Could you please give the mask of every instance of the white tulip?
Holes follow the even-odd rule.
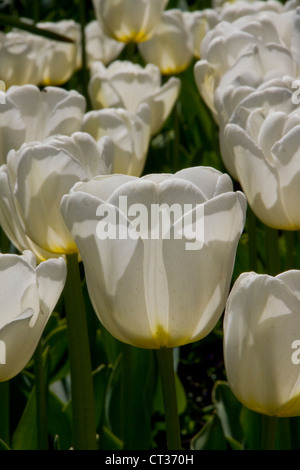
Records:
[[[41,263],[36,267],[33,252],[25,251],[22,255],[0,254],[0,290],[1,304],[0,327],[0,381],[5,381],[15,376],[22,371],[32,357],[43,331],[64,287],[66,276],[66,265],[63,259],[52,259]]]
[[[219,140],[221,155],[224,164],[229,173],[234,179],[238,180],[238,176],[236,172],[234,161],[235,161],[234,154],[232,151],[232,147],[226,145],[226,140],[224,137],[224,130],[226,126],[231,120],[236,109],[243,101],[248,96],[255,91],[261,91],[274,88],[287,89],[292,90],[292,86],[295,81],[293,77],[283,76],[284,77],[274,78],[262,83],[257,87],[249,79],[249,84],[244,83],[243,79],[241,79],[240,87],[236,81],[236,83],[220,88],[216,89],[214,100],[218,118],[219,130]],[[297,92],[295,89],[295,95]]]
[[[263,221],[268,226],[279,229],[295,230],[300,228],[300,216],[298,203],[300,192],[300,174],[299,170],[300,152],[299,144],[300,130],[300,117],[299,106],[293,103],[291,89],[280,87],[270,87],[251,93],[242,101],[233,114],[229,123],[225,126],[224,135],[224,143],[228,155],[231,151],[234,170],[252,209],[259,219]]]
[[[104,136],[109,136],[113,141],[115,145],[115,150],[113,170],[114,173],[122,173],[130,175],[139,176],[142,174],[147,156],[151,133],[151,116],[149,106],[144,103],[139,106],[137,113],[133,113],[121,108],[113,108],[91,111],[85,114],[82,126],[82,130],[90,134],[97,142]]]
[[[189,16],[185,15],[184,12],[178,9],[172,9],[164,12],[154,34],[151,39],[138,45],[138,49],[146,63],[152,63],[159,67],[162,74],[176,74],[181,72],[189,66],[194,56],[194,38],[189,29],[190,25]]]
[[[230,1],[217,0],[216,10],[220,17],[221,21],[225,20],[226,21],[232,22],[241,17],[249,16],[255,15],[260,12],[282,12],[285,10],[284,6],[280,1],[274,0],[237,0],[232,2]]]
[[[54,32],[71,39],[75,42],[69,43],[44,38],[44,46],[39,55],[38,60],[43,62],[41,82],[38,84],[45,86],[55,86],[63,84],[69,80],[78,67],[78,49],[80,42],[81,35],[79,23],[72,20],[64,20],[56,22],[43,22],[35,24],[39,28]]]
[[[19,30],[14,30],[8,33],[0,32],[0,56],[1,66],[0,79],[4,81],[7,89],[14,85],[24,85],[29,83],[37,86],[41,81],[43,64],[42,60],[37,60],[40,52],[44,46],[44,39],[38,36],[29,34]]]
[[[180,89],[180,79],[172,77],[163,85],[161,85],[161,76],[159,68],[152,64],[148,64],[144,67],[129,61],[116,61],[105,67],[100,61],[91,65],[91,78],[89,84],[89,92],[93,108],[98,109],[112,107],[118,108],[123,108],[135,114],[142,103],[148,103],[151,114],[151,135],[157,133],[163,125],[170,113],[178,96]]]
[[[12,86],[6,93],[6,103],[0,105],[0,164],[6,163],[6,156],[10,149],[18,149],[24,142],[37,141],[41,141],[49,136],[56,134],[62,134],[71,135],[72,133],[80,130],[86,104],[84,97],[75,91],[67,91],[61,88],[55,87],[46,87],[41,91],[35,85]]]
[[[224,320],[224,356],[226,372],[229,384],[236,397],[247,407],[256,412],[271,416],[290,417],[300,415],[300,377],[299,370],[300,318],[299,314],[300,302],[300,271],[293,270],[285,272],[274,277],[253,273],[243,273],[234,284],[226,305]]]
[[[208,167],[197,167],[183,170],[173,174],[154,174],[139,178],[123,175],[98,176],[86,183],[76,184],[62,200],[61,210],[65,221],[77,245],[83,261],[90,298],[100,320],[110,333],[121,341],[143,348],[175,347],[195,341],[207,335],[214,327],[223,312],[231,279],[237,245],[244,225],[246,206],[245,196],[240,192],[233,192],[230,176]]]
[[[218,24],[219,20],[218,16],[215,10],[211,9],[205,9],[200,11],[197,10],[193,11],[184,11],[183,14],[187,29],[192,39],[194,56],[199,59],[201,54],[200,55],[201,45],[203,40],[207,33]]]
[[[93,4],[96,16],[104,33],[113,38],[124,43],[133,42],[140,42],[148,40],[153,34],[156,28],[168,0],[135,0],[134,2],[131,0],[93,0]]]
[[[95,20],[88,23],[85,28],[86,44],[86,50],[88,63],[89,67],[94,61],[100,61],[104,64],[108,64],[112,61],[117,58],[122,51],[125,45],[126,44],[121,42],[113,39],[106,35],[102,30],[98,21]]]
[[[215,93],[230,85],[243,86],[252,86],[256,88],[264,81],[277,77],[288,75],[296,77],[300,71],[289,48],[282,39],[271,17],[262,16],[241,18],[233,23],[224,22],[220,23],[206,35],[202,42],[201,49],[201,60],[196,63],[194,69],[195,79],[199,92],[212,112],[216,121],[219,122],[215,106]]]
[[[18,235],[22,228],[26,236],[36,245],[46,252],[57,254],[68,254],[78,252],[77,248],[62,218],[60,211],[60,203],[62,196],[68,192],[75,182],[86,181],[96,175],[110,173],[112,167],[114,147],[110,137],[104,137],[98,145],[89,134],[78,132],[69,137],[65,136],[53,136],[40,143],[36,142],[25,144],[17,151],[12,150],[8,155],[7,164],[0,168],[2,191],[7,196],[0,204],[0,220],[1,224],[8,235],[13,232],[15,237],[20,243],[25,242]],[[8,216],[10,210],[14,216],[10,222]],[[15,221],[16,217],[19,223]]]

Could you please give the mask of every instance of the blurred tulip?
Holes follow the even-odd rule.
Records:
[[[95,20],[88,23],[85,28],[87,61],[89,66],[95,61],[100,61],[106,65],[112,61],[117,58],[124,48],[126,44],[115,40],[104,34],[102,30],[98,21]]]
[[[300,215],[298,202],[300,194],[299,167],[300,150],[299,146],[300,126],[299,106],[293,103],[291,89],[280,87],[270,87],[249,94],[239,105],[224,130],[224,144],[227,156],[231,154],[231,164],[253,211],[262,222],[275,229],[298,230],[300,227]]]
[[[71,135],[72,133],[80,130],[86,105],[84,97],[74,90],[69,91],[56,87],[46,87],[41,91],[35,85],[13,86],[6,93],[6,103],[0,105],[0,164],[6,163],[6,156],[10,149],[18,149],[24,142],[37,141],[41,141],[51,135],[60,134]]]
[[[36,245],[46,252],[57,254],[64,254],[77,253],[77,248],[62,218],[60,211],[60,205],[61,197],[68,192],[75,182],[86,181],[96,175],[110,173],[112,165],[114,148],[111,139],[105,137],[97,144],[91,136],[85,133],[77,132],[70,137],[57,135],[49,138],[42,142],[32,142],[24,145],[17,151],[12,150],[8,155],[7,165],[3,165],[0,169],[1,192],[4,196],[0,205],[0,222],[9,237],[12,232],[17,240],[22,227],[26,236]],[[9,220],[9,212],[14,216]],[[20,243],[25,241],[21,239]]]
[[[148,40],[153,34],[156,28],[168,0],[135,0],[134,2],[131,0],[93,0],[93,4],[96,16],[104,33],[113,38],[124,43],[133,42],[137,43]]]
[[[0,292],[1,302],[0,335],[1,354],[0,361],[0,381],[5,381],[17,375],[28,363],[34,352],[49,318],[55,306],[64,287],[66,276],[66,264],[62,258],[45,261],[36,267],[33,252],[25,251],[23,255],[5,254],[0,254]]]
[[[195,167],[173,174],[154,174],[139,178],[122,175],[99,176],[86,183],[74,185],[69,194],[63,197],[61,208],[64,219],[77,245],[84,264],[89,295],[99,319],[112,335],[121,341],[142,348],[170,348],[199,340],[211,331],[223,312],[231,279],[237,245],[244,225],[247,200],[241,192],[233,192],[230,176],[208,167]],[[159,206],[163,210],[169,207],[171,212],[162,213],[163,222],[169,217],[170,226],[155,235],[159,221],[151,211]],[[199,206],[204,212],[204,231],[189,233],[182,228],[189,220],[194,229],[200,212]],[[101,219],[100,215],[113,214],[109,221]],[[144,217],[143,221],[134,219],[137,214]],[[120,232],[114,238],[114,230]],[[171,234],[180,233],[180,237]]]
[[[284,5],[278,0],[237,0],[233,1],[223,0],[215,0],[213,3],[214,7],[219,15],[221,21],[225,20],[226,21],[232,22],[241,17],[250,16],[255,15],[260,12],[283,12],[285,9]]]
[[[44,39],[38,36],[29,34],[19,30],[15,30],[7,33],[0,32],[0,58],[1,64],[0,79],[4,81],[7,89],[14,85],[21,85],[30,84],[37,85],[41,82],[43,63],[41,60],[37,60],[39,54],[44,45]]]
[[[226,305],[224,321],[224,356],[226,372],[229,384],[236,397],[247,407],[253,411],[271,416],[290,417],[300,415],[300,379],[298,362],[292,359],[300,352],[294,351],[296,340],[300,345],[300,318],[299,314],[300,302],[300,271],[293,270],[285,272],[274,277],[252,273],[243,273],[234,284]]]
[[[121,108],[114,108],[92,111],[85,114],[83,121],[82,130],[88,133],[97,141],[107,135],[112,139],[115,145],[115,149],[113,169],[113,173],[121,173],[136,176],[140,176],[143,171],[147,155],[150,140],[151,124],[151,118],[149,106],[146,103],[139,106],[137,113],[132,113]]]
[[[50,85],[54,86],[63,84],[69,80],[78,67],[78,49],[80,42],[81,33],[80,32],[80,25],[72,20],[64,20],[56,22],[45,22],[37,23],[36,26],[43,29],[57,33],[68,38],[73,39],[74,43],[69,43],[51,40],[44,38],[44,46],[38,57],[38,60],[43,62],[42,75],[40,85],[48,86]]]
[[[115,61],[106,68],[100,61],[91,65],[91,78],[89,84],[89,92],[92,105],[94,109],[98,109],[111,107],[118,108],[124,108],[133,113],[137,112],[138,108],[141,103],[148,103],[151,114],[151,135],[157,133],[163,125],[176,101],[180,90],[180,80],[172,76],[164,85],[161,85],[161,76],[159,68],[152,64],[149,64],[144,67],[129,61]]]
[[[185,22],[189,33],[192,39],[194,56],[197,58],[200,58],[201,45],[204,38],[209,31],[217,25],[219,20],[216,11],[212,9],[206,9],[199,11],[184,11],[183,13]]]
[[[56,22],[43,22],[35,24],[39,28],[54,32],[70,38],[74,40],[74,44],[49,39],[20,30],[14,30],[8,33],[0,33],[0,58],[3,66],[0,73],[0,77],[6,84],[7,89],[14,85],[23,85],[27,84],[38,85],[59,85],[64,83],[69,79],[79,66],[78,59],[78,48],[80,41],[80,25],[72,20],[64,20]]]
[[[300,66],[300,54],[299,50],[300,36],[300,7],[299,3],[295,7],[290,10],[287,8],[288,4],[285,4],[285,11],[280,13],[276,12],[269,12],[268,17],[275,27],[278,34],[283,45],[285,45],[290,51],[293,58],[296,63]]]
[[[162,74],[176,74],[181,72],[189,66],[194,56],[194,39],[189,30],[189,17],[184,14],[180,9],[172,9],[164,12],[154,34],[151,39],[138,45],[139,51],[146,63],[152,63],[159,67]]]

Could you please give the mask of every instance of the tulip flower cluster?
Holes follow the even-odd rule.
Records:
[[[134,0],[92,0],[90,6],[82,0],[69,6],[70,17],[61,19],[61,11],[47,11],[47,2],[35,10],[35,18],[26,18],[27,8],[20,7],[20,20],[0,14],[0,21],[14,28],[0,33],[0,286],[2,305],[0,312],[0,417],[0,448],[135,450],[161,448],[171,450],[217,448],[280,448],[282,436],[275,427],[275,418],[300,418],[300,324],[299,309],[300,299],[299,242],[295,234],[300,227],[300,52],[300,1],[256,0],[216,1],[200,10],[200,1]],[[9,386],[22,402],[9,425]],[[213,381],[212,404],[207,402],[207,380]],[[297,432],[289,448],[300,448]],[[159,430],[165,426],[166,442],[161,443]],[[194,378],[193,392],[186,389]]]
[[[205,37],[201,45],[201,60],[196,63],[194,70],[198,89],[220,125],[220,145],[223,161],[230,174],[240,183],[255,214],[267,225],[274,228],[292,230],[299,229],[298,211],[292,208],[299,195],[298,186],[296,182],[298,153],[298,128],[299,108],[293,97],[295,84],[300,74],[300,60],[298,46],[300,38],[299,19],[299,8],[289,10],[289,5],[285,8],[270,12],[267,17],[264,12],[254,13],[248,16],[231,17],[231,22],[227,19],[219,22]]]

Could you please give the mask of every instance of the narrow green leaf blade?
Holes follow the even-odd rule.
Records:
[[[41,28],[36,27],[32,24],[28,23],[7,15],[0,13],[0,23],[6,26],[10,26],[16,28],[26,31],[32,34],[38,35],[44,37],[48,39],[59,41],[61,42],[74,43],[74,40],[70,38],[54,32]]]

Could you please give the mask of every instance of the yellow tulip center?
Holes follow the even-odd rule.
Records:
[[[170,336],[168,332],[160,325],[158,325],[154,334],[154,338],[155,342],[160,346],[158,347],[167,347],[170,341]]]

